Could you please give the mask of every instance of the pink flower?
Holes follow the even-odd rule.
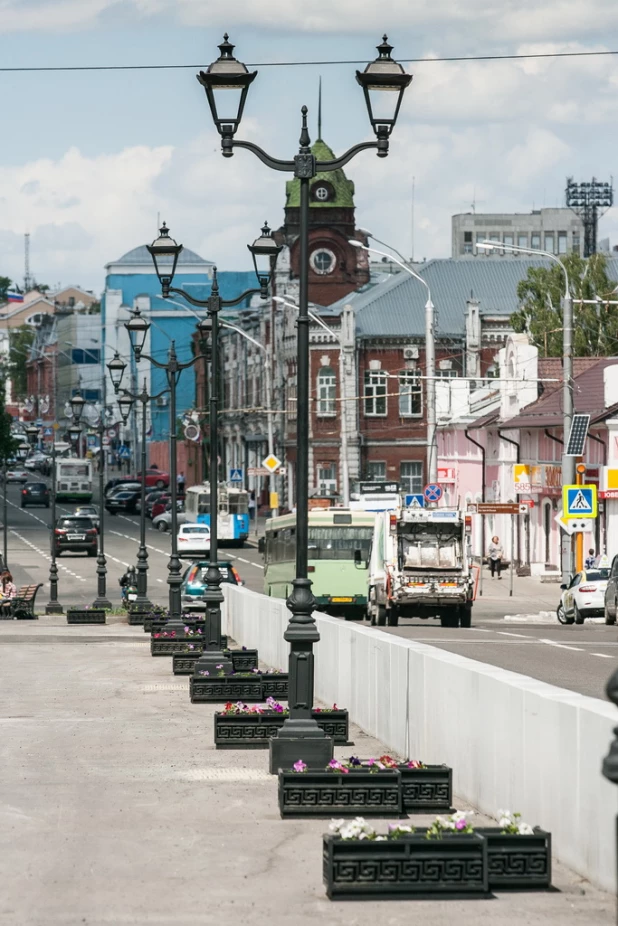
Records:
[[[460,831],[466,828],[467,824],[466,820],[465,819],[461,819],[456,822],[455,827],[458,831]]]
[[[306,762],[305,764],[302,760],[298,760],[294,765],[293,768],[295,772],[302,772],[306,771],[307,767]]]

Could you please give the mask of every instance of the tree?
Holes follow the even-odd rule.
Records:
[[[12,286],[12,282],[10,278],[4,276],[0,276],[0,302],[7,302],[7,294]]]
[[[6,410],[5,403],[6,384],[4,380],[0,380],[0,465],[3,465],[15,455],[19,442],[12,436],[11,431],[12,418]]]
[[[618,284],[608,278],[606,257],[599,253],[585,260],[576,254],[568,254],[563,259],[568,274],[573,304],[574,328],[573,337],[574,356],[611,356],[616,354],[618,346],[618,305],[609,305],[608,301],[618,301],[618,294],[613,293]],[[527,332],[542,356],[562,356],[563,326],[561,301],[565,288],[564,273],[559,265],[552,263],[551,267],[530,267],[526,278],[518,284],[517,294],[522,305],[510,318],[515,332]],[[577,305],[577,299],[596,300],[595,304]]]
[[[22,401],[27,395],[27,362],[30,348],[34,340],[35,330],[26,325],[20,327],[9,329],[9,373],[12,384],[12,393],[15,400]]]

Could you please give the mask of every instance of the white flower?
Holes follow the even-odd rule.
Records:
[[[340,819],[333,819],[329,826],[329,831],[334,834],[339,834],[342,828],[345,824],[345,820],[342,818]]]
[[[511,825],[512,821],[510,815],[502,814],[499,819],[498,824],[502,829],[506,828]]]
[[[526,823],[520,823],[518,827],[518,831],[520,835],[534,835],[533,827]]]
[[[453,814],[451,818],[455,823],[462,820],[467,822],[467,817],[472,816],[474,811],[458,811]]]
[[[508,810],[503,809],[499,809],[497,813],[499,818],[509,818],[509,820],[512,816],[511,812]]]

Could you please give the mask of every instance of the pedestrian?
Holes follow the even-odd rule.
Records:
[[[251,521],[255,520],[256,508],[256,495],[255,490],[251,490],[248,502],[249,516]]]
[[[182,471],[177,475],[177,488],[178,494],[184,494],[185,488],[185,477]]]
[[[17,593],[17,589],[13,581],[11,573],[7,570],[0,575],[0,594],[3,600],[14,598]]]
[[[586,570],[594,568],[596,561],[595,552],[593,548],[589,548],[588,555],[585,560],[585,568]]]
[[[501,568],[504,552],[499,540],[499,536],[493,536],[489,545],[488,554],[492,579],[497,571],[498,579],[502,579],[501,572]]]

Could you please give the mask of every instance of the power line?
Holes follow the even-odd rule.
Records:
[[[397,58],[400,63],[421,64],[519,60],[617,56],[618,51],[612,50],[603,51],[586,51],[493,55],[436,57],[428,58]],[[34,66],[0,67],[0,73],[33,72],[73,72],[96,71],[118,71],[204,69],[204,63],[195,64],[116,65],[56,66]],[[265,62],[248,62],[247,67],[263,68],[268,67],[287,67],[361,65],[367,64],[364,60],[328,60]]]

